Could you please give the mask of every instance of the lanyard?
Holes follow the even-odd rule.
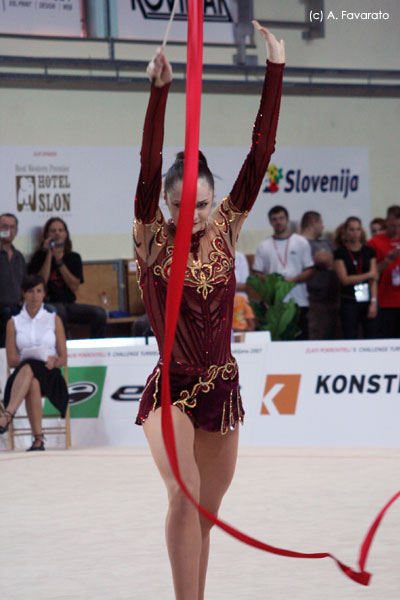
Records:
[[[361,250],[360,251],[360,257],[359,262],[356,260],[353,254],[350,249],[346,246],[346,248],[351,259],[353,264],[355,267],[357,274],[361,274],[362,272],[362,268],[363,264]]]
[[[282,258],[278,251],[278,246],[274,237],[272,238],[275,251],[279,261],[284,269],[286,268],[288,260],[288,256],[290,240],[291,235],[289,235],[286,242],[284,254],[284,258],[282,260]]]

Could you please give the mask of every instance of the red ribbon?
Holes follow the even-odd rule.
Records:
[[[359,563],[360,571],[356,571],[341,562],[330,553],[302,553],[278,548],[262,542],[241,532],[222,520],[197,503],[187,489],[181,477],[178,465],[170,399],[169,367],[182,295],[184,278],[190,246],[197,191],[199,132],[200,124],[203,34],[203,0],[188,0],[188,35],[187,58],[186,107],[185,161],[182,195],[178,226],[176,231],[173,258],[167,295],[162,386],[162,433],[171,468],[178,483],[186,496],[203,516],[232,536],[249,545],[273,554],[289,557],[314,559],[330,557],[348,577],[359,584],[368,585],[371,575],[365,571],[366,561],[372,541],[382,518],[393,502],[400,497],[400,492],[396,493],[379,513],[367,534],[360,550]]]

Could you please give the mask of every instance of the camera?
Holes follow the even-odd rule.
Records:
[[[63,247],[65,245],[61,242],[62,243],[58,243],[54,240],[50,240],[49,244],[49,248],[51,249]]]

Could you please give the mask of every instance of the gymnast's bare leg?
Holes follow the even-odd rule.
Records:
[[[239,433],[239,423],[235,431],[229,431],[223,437],[219,432],[212,433],[199,429],[195,429],[195,456],[200,474],[200,504],[216,515],[224,495],[230,485],[235,471],[237,456]],[[199,585],[198,600],[203,600],[204,596],[210,541],[210,531],[213,523],[199,514],[202,540],[199,568]]]
[[[172,569],[176,600],[203,600],[208,558],[210,523],[200,515],[180,489],[170,468],[161,433],[161,409],[150,413],[144,425],[144,430],[154,459],[167,488],[169,501],[169,506],[166,523],[166,541]],[[179,466],[182,478],[194,498],[216,515],[223,496],[233,477],[237,457],[238,429],[223,436],[219,433],[209,433],[199,430],[195,430],[189,418],[176,407],[171,407],[175,433]]]

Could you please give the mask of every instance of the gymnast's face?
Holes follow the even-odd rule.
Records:
[[[202,177],[198,179],[197,186],[197,192],[192,233],[196,233],[204,228],[211,211],[213,200],[213,191],[206,179]],[[177,225],[178,221],[181,201],[183,181],[177,181],[172,188],[166,195],[166,200],[173,222]]]

